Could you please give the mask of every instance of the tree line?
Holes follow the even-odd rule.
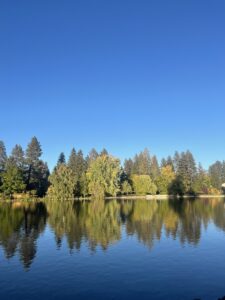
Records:
[[[151,156],[148,149],[145,149],[131,158],[125,160],[122,167],[120,160],[110,155],[105,148],[99,153],[93,148],[85,158],[81,150],[72,149],[67,160],[64,153],[60,153],[58,160],[51,174],[50,174],[47,163],[41,159],[42,151],[40,143],[34,136],[24,151],[20,145],[16,145],[12,150],[11,154],[7,156],[6,149],[3,141],[0,141],[0,190],[3,195],[10,196],[16,193],[24,193],[31,195],[43,196],[47,193],[48,197],[60,200],[91,196],[94,198],[102,198],[106,196],[115,196],[121,194],[127,195],[132,194],[140,195],[153,194],[185,195],[208,194],[219,194],[225,191],[225,161],[218,161],[211,165],[208,170],[204,170],[201,164],[197,164],[193,155],[190,151],[182,152],[175,152],[175,154],[162,159],[160,163],[155,155]]]

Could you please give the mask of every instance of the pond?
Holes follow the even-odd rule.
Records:
[[[0,299],[144,299],[217,299],[225,297],[225,199],[214,199],[155,200],[120,200],[85,202],[55,202],[51,201],[19,203],[0,203]]]

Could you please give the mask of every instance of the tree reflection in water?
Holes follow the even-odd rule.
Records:
[[[122,223],[125,226],[125,235],[133,235],[137,237],[138,241],[151,248],[154,246],[154,240],[160,240],[163,233],[167,238],[179,239],[181,244],[187,243],[196,245],[200,242],[202,228],[207,228],[209,222],[213,222],[216,226],[225,232],[225,217],[224,200],[212,199],[190,200],[178,200],[163,201],[155,200],[123,200],[101,201],[103,200],[77,202],[71,201],[57,201],[47,200],[43,202],[28,202],[0,203],[0,246],[3,250],[8,260],[16,254],[18,255],[26,270],[28,270],[36,254],[37,248],[37,241],[40,235],[45,230],[47,223],[53,232],[55,237],[57,247],[60,248],[62,240],[66,239],[69,251],[80,250],[82,244],[86,244],[91,251],[96,251],[96,247],[100,247],[106,251],[108,247],[122,238]]]

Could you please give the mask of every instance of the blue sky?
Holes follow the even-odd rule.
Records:
[[[160,158],[179,150],[190,149],[199,161],[206,167],[217,159],[225,159],[225,6],[225,0],[190,0],[186,1],[174,0],[126,0],[94,0],[59,1],[55,0],[22,1],[7,1],[1,0],[0,8],[0,139],[4,140],[9,152],[16,142],[25,147],[32,136],[36,135],[41,142],[44,153],[43,157],[52,167],[57,159],[59,152],[63,151],[68,154],[73,146],[84,150],[85,154],[93,147],[99,150],[105,146],[112,154],[123,159],[147,147]]]

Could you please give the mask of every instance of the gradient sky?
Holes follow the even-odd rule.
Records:
[[[147,147],[160,158],[174,152],[189,149],[193,152],[197,160],[202,162],[205,167],[216,160],[225,159],[225,0],[112,0],[68,0],[64,1],[50,0],[11,0],[0,0],[0,139],[4,140],[9,152],[15,143],[26,146],[32,136],[36,135],[41,142],[44,156],[51,168],[62,150],[68,155],[72,147],[83,149],[85,154],[94,146],[98,151],[105,146],[112,154],[123,159]]]

